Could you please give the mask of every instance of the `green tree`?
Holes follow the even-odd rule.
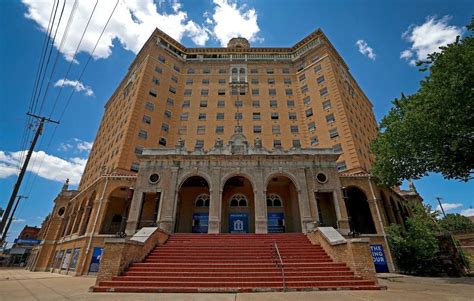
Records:
[[[421,82],[421,86],[415,94],[408,96],[403,95],[393,101],[393,107],[380,123],[380,134],[372,143],[371,148],[376,157],[372,172],[382,183],[392,186],[399,184],[404,179],[417,179],[431,172],[441,173],[444,177],[466,181],[473,178],[474,165],[474,17],[468,27],[469,35],[462,40],[458,37],[456,42],[440,48],[440,52],[430,54],[426,61],[418,62],[421,71],[429,70],[429,74]]]
[[[447,214],[445,218],[441,219],[439,222],[440,227],[444,230],[449,231],[474,231],[474,224],[470,219],[465,216],[458,214]]]

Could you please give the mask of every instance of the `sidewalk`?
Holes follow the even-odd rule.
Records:
[[[299,300],[297,301],[314,300],[322,301],[329,300],[333,301],[340,300],[382,300],[386,301],[395,300],[405,300],[409,301],[424,300],[434,301],[439,300],[473,300],[474,292],[474,278],[426,278],[405,276],[393,278],[389,276],[384,279],[380,279],[380,284],[389,287],[384,291],[333,291],[311,292],[269,293],[231,294],[133,294],[111,293],[89,293],[88,288],[94,284],[96,278],[84,277],[74,277],[45,272],[30,272],[22,269],[0,268],[0,301],[9,301],[20,300],[24,301],[33,300],[110,300],[118,301],[123,300],[191,300],[202,301],[206,300],[217,301],[242,301]]]

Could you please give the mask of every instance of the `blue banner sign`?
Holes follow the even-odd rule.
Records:
[[[375,267],[377,273],[385,273],[389,271],[388,268],[386,258],[384,253],[383,246],[380,244],[373,244],[375,245],[370,245],[372,256]]]
[[[93,252],[91,261],[89,269],[89,272],[98,272],[103,252],[103,247],[95,247]]]
[[[232,233],[248,233],[248,214],[246,213],[230,213],[229,216],[229,232]]]
[[[18,244],[31,245],[36,245],[41,243],[41,240],[29,239],[16,239],[15,238],[14,243]]]
[[[284,213],[282,212],[280,213],[268,213],[268,233],[284,233],[285,231],[284,218]]]
[[[208,228],[209,214],[207,213],[193,213],[192,233],[208,233]]]

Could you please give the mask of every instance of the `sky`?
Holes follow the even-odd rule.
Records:
[[[154,28],[158,27],[188,47],[219,47],[225,45],[231,37],[240,36],[247,38],[254,47],[290,47],[316,29],[321,28],[344,59],[354,77],[373,104],[374,113],[379,122],[391,107],[391,101],[402,93],[409,94],[414,93],[425,75],[414,66],[414,62],[464,34],[474,8],[474,2],[470,0],[432,1],[315,1],[252,0],[244,1],[222,0],[159,0],[80,1],[66,0],[51,1],[31,0],[13,1],[1,0],[0,18],[0,207],[5,208],[17,177],[20,163],[32,138],[32,133],[25,139],[26,111],[34,111],[61,123],[47,123],[35,149],[20,190],[28,199],[21,200],[8,240],[12,241],[25,225],[40,225],[53,206],[53,201],[59,192],[66,178],[70,178],[71,188],[75,188],[79,181],[104,111],[104,105],[127,71],[128,67]],[[427,203],[437,208],[436,198],[441,196],[446,212],[474,215],[474,183],[443,179],[439,174],[431,174],[415,182],[417,189]],[[36,76],[40,64],[43,44],[48,35],[54,42],[50,57],[47,51],[44,61],[49,62],[41,84],[35,88]],[[48,32],[48,19],[56,2],[58,7],[53,30]],[[105,32],[101,33],[113,11]]]

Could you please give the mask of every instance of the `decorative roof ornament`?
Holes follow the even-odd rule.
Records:
[[[237,37],[230,39],[227,45],[227,48],[250,48],[250,44],[248,40],[242,37]]]
[[[63,185],[62,190],[63,191],[67,191],[69,186],[69,179],[68,177]]]

